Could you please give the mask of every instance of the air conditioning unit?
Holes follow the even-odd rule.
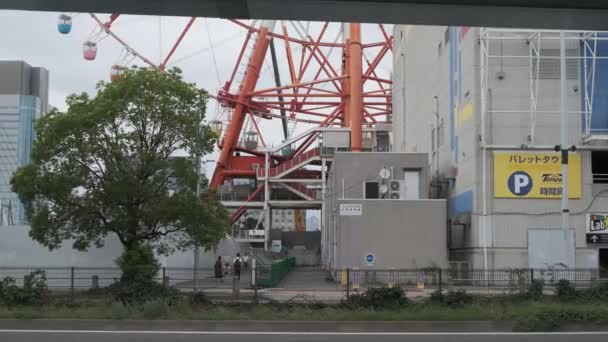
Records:
[[[399,192],[391,192],[390,195],[390,199],[400,199],[401,197]]]
[[[401,181],[397,180],[391,180],[390,183],[390,191],[393,192],[399,192],[401,187]]]

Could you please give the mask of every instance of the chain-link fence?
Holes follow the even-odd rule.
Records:
[[[522,293],[528,290],[533,281],[542,281],[546,294],[553,294],[560,280],[568,280],[572,286],[578,289],[588,288],[608,280],[600,277],[600,271],[596,269],[517,269],[495,270],[463,270],[447,269],[403,270],[391,269],[387,270],[357,269],[329,270],[317,267],[295,267],[295,263],[287,259],[282,262],[276,262],[271,265],[243,265],[241,275],[235,275],[234,271],[224,270],[218,274],[212,269],[172,268],[160,268],[155,280],[167,287],[173,287],[185,292],[200,291],[206,294],[212,300],[218,301],[311,303],[316,302],[337,303],[354,294],[364,293],[368,288],[389,287],[400,287],[410,299],[426,298],[435,292],[464,291],[471,295],[494,296]],[[55,294],[68,293],[77,296],[98,289],[106,288],[120,279],[121,273],[120,268],[42,267],[0,267],[0,280],[10,276],[18,286],[23,286],[24,278],[36,271],[44,272],[49,290]]]

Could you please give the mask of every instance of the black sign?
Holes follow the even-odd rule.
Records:
[[[608,245],[608,234],[597,234],[587,233],[586,236],[586,240],[588,245]]]

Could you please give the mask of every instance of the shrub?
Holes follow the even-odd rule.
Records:
[[[167,288],[154,280],[159,271],[160,267],[155,258],[154,253],[149,246],[139,246],[139,247],[127,250],[123,254],[117,261],[122,273],[121,277],[119,281],[110,286],[109,290],[115,299],[126,305],[142,305],[148,302],[161,301],[168,305],[174,305],[178,303],[179,299],[179,291],[173,288]]]
[[[9,306],[16,305],[43,305],[48,303],[49,299],[49,293],[46,281],[46,274],[42,271],[35,271],[24,277],[24,282],[23,287],[16,286],[16,281],[10,277],[6,277],[4,280],[0,281],[0,302],[1,302]]]
[[[348,300],[342,303],[347,307],[352,309],[361,308],[386,309],[396,309],[409,303],[409,302],[403,290],[399,287],[393,287],[391,288],[385,287],[379,288],[369,288],[364,294],[357,294],[349,296]]]
[[[444,300],[444,296],[442,291],[438,289],[431,293],[429,300],[432,302],[437,303],[443,302]]]
[[[211,303],[204,293],[200,292],[193,292],[189,297],[189,304],[193,307],[198,307],[205,306],[211,304]]]
[[[159,271],[160,267],[155,257],[153,250],[148,246],[142,246],[127,250],[116,261],[122,272],[120,280],[121,283],[129,283],[148,282],[153,281]]]
[[[527,293],[527,297],[534,300],[538,300],[538,299],[542,298],[543,294],[544,286],[544,281],[542,280],[533,280],[529,286]]]
[[[400,287],[394,287],[390,288],[386,287],[382,287],[380,288],[371,288],[367,290],[365,294],[371,306],[376,309],[385,308],[396,308],[400,307],[408,302],[404,292]]]
[[[456,291],[450,291],[445,295],[444,301],[448,306],[459,307],[463,306],[467,304],[471,304],[473,301],[473,296],[467,293],[463,290],[458,290]]]
[[[571,300],[577,297],[577,292],[573,285],[569,281],[565,279],[562,279],[557,282],[556,287],[556,294],[559,300]]]
[[[602,283],[602,284],[594,286],[588,289],[583,290],[578,292],[578,297],[585,300],[598,301],[603,301],[608,300],[608,283]]]
[[[180,301],[179,292],[176,288],[166,287],[153,281],[142,282],[138,283],[119,282],[111,285],[109,289],[114,299],[125,305],[141,305],[149,302],[158,301],[162,301],[168,305],[175,305]]]

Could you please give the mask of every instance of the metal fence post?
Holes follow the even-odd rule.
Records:
[[[350,296],[350,270],[348,267],[346,270],[346,299],[348,300]]]
[[[251,284],[253,288],[254,293],[253,294],[253,303],[257,304],[258,302],[258,290],[256,280],[256,269],[257,271],[256,263],[256,259],[252,257],[251,264]]]
[[[443,271],[442,269],[438,269],[438,288],[440,301],[443,301],[442,276]]]
[[[91,288],[97,290],[99,287],[99,276],[97,275],[93,275],[92,277],[91,284]]]
[[[75,267],[71,267],[70,285],[70,289],[72,300],[74,300],[75,292]]]
[[[532,267],[530,270],[530,283],[533,283],[534,281],[534,270]]]
[[[166,267],[163,267],[162,270],[162,283],[163,287],[167,287],[168,284],[166,276]]]

